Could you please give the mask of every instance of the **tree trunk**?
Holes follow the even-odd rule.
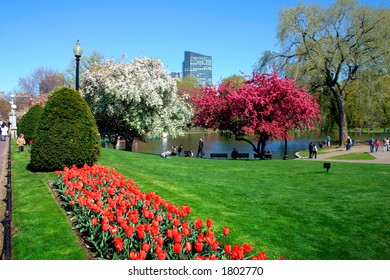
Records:
[[[333,87],[332,86],[331,90],[333,93],[336,100],[337,108],[338,112],[337,113],[337,122],[339,129],[339,147],[345,147],[345,142],[347,138],[348,134],[348,127],[346,114],[345,107],[345,98],[344,94]]]
[[[134,138],[127,132],[125,132],[125,138],[124,136],[125,144],[125,151],[132,151],[132,145],[134,141]]]

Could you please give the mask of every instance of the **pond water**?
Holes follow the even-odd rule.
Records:
[[[195,133],[193,132],[181,137],[173,138],[168,137],[155,140],[148,140],[147,142],[135,141],[133,145],[133,151],[146,153],[159,154],[170,149],[174,145],[178,146],[183,144],[183,150],[190,150],[196,155],[199,139],[202,138],[204,142],[204,157],[209,158],[211,153],[228,153],[229,159],[231,151],[235,148],[241,153],[249,153],[252,160],[254,153],[251,145],[244,141],[236,141],[232,139],[227,139],[214,132],[203,132]],[[310,142],[314,142],[318,145],[320,141],[324,142],[327,136],[319,134],[315,134],[296,137],[292,140],[287,142],[287,150],[288,158],[291,159],[295,158],[295,153],[302,150],[307,150]],[[273,154],[273,158],[278,159],[284,158],[285,140],[272,140],[267,142],[266,150],[270,149]],[[372,137],[380,139],[389,136],[382,134],[375,134],[357,133],[349,136],[354,140],[361,141],[368,141]],[[337,134],[330,134],[332,139],[338,139]],[[258,145],[256,141],[254,145]]]

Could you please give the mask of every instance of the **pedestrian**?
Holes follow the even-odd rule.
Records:
[[[238,152],[235,147],[231,153],[231,158],[233,159],[237,159],[238,155]]]
[[[373,153],[374,152],[375,142],[373,138],[371,138],[369,142],[370,149],[370,153]]]
[[[313,146],[312,150],[313,148],[312,155],[316,160],[317,156],[317,147],[314,143],[313,145]]]
[[[385,138],[383,140],[383,152],[386,152],[388,150],[387,143],[388,140]]]
[[[329,136],[327,136],[327,145],[329,148],[331,141],[331,137]]]
[[[313,153],[313,144],[314,143],[310,142],[309,147],[309,159],[312,159]]]
[[[19,152],[23,152],[24,150],[24,145],[26,145],[26,140],[25,142],[24,135],[22,134],[20,134],[17,140],[17,144],[19,148]]]
[[[204,154],[203,150],[204,148],[204,143],[202,138],[199,139],[198,148],[197,157],[199,157],[203,158]]]
[[[377,138],[375,141],[375,152],[378,152],[378,149],[380,145],[380,142]]]
[[[350,137],[351,136],[347,136],[346,145],[346,150],[350,150],[352,146],[352,141]]]
[[[178,156],[180,156],[183,149],[183,147],[181,143],[178,148]]]
[[[386,142],[387,150],[388,151],[390,151],[390,138],[387,138]]]
[[[8,129],[7,125],[3,122],[1,130],[2,141],[6,141],[6,137],[8,134]]]

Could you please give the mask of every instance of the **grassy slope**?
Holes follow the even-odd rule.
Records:
[[[231,242],[253,244],[257,250],[265,250],[273,258],[283,256],[289,259],[390,259],[390,190],[387,186],[390,177],[387,165],[372,165],[348,163],[333,163],[329,173],[324,170],[321,162],[270,160],[272,161],[247,161],[217,160],[173,157],[164,160],[158,156],[104,149],[101,163],[115,168],[128,178],[134,178],[144,191],[154,191],[175,204],[188,204],[193,208],[192,217],[213,218],[215,228],[231,227]]]

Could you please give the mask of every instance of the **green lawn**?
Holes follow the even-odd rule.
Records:
[[[368,152],[360,153],[352,153],[354,152],[342,155],[330,157],[330,159],[341,160],[375,160],[376,158],[369,153]]]
[[[164,160],[157,155],[134,153],[104,148],[99,164],[114,168],[129,179],[133,178],[144,192],[154,191],[172,203],[189,205],[192,209],[191,218],[211,218],[216,231],[227,225],[230,229],[229,242],[234,244],[251,243],[256,251],[264,250],[271,259],[283,256],[287,259],[318,260],[337,259],[390,259],[390,190],[387,186],[390,178],[388,165],[361,164],[334,162],[328,173],[324,168],[321,161],[277,160],[264,161],[254,160],[226,160],[173,157]],[[19,259],[73,259],[86,258],[83,250],[77,250],[77,241],[65,216],[60,210],[48,186],[47,181],[54,178],[54,174],[45,173],[33,174],[26,170],[27,158],[14,152],[13,178],[14,202],[14,223],[17,230],[14,238],[15,256]],[[73,252],[64,252],[65,249]]]

